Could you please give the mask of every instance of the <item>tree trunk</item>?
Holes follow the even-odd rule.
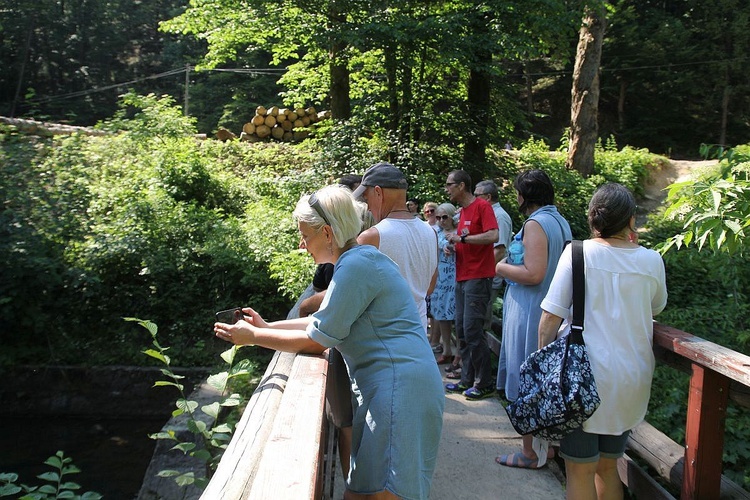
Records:
[[[401,87],[401,100],[399,108],[399,140],[400,144],[405,145],[411,141],[412,112],[413,106],[413,94],[412,90],[413,80],[413,73],[411,57],[412,51],[408,49],[404,48],[402,52],[403,61],[401,65],[402,70]]]
[[[391,44],[384,46],[385,58],[385,66],[387,82],[387,91],[389,107],[389,119],[388,130],[393,133],[397,132],[398,128],[399,105],[398,98],[397,67],[397,60],[395,47]]]
[[[729,82],[729,71],[728,67],[725,67],[724,82],[724,86],[721,109],[721,120],[719,142],[721,146],[726,146],[726,134],[728,118],[728,111],[731,92],[731,88]]]
[[[599,71],[603,38],[606,26],[605,10],[599,10],[587,9],[580,32],[573,77],[571,112],[570,145],[566,166],[577,170],[585,177],[592,175],[594,168],[594,152],[598,134],[598,125],[597,120],[599,93]]]
[[[470,174],[475,184],[484,177],[484,169],[486,162],[487,130],[489,123],[489,116],[491,85],[491,78],[489,74],[480,70],[471,70],[468,87],[468,115],[473,123],[472,128],[466,135],[464,154],[465,170]]]
[[[619,92],[618,105],[617,109],[618,113],[618,130],[623,131],[625,127],[625,101],[627,85],[627,81],[623,79],[620,81]]]
[[[475,183],[483,178],[486,165],[486,149],[488,141],[489,113],[491,102],[491,76],[486,69],[492,65],[492,54],[487,50],[480,47],[475,55],[476,59],[470,70],[467,98],[469,116],[472,117],[471,124],[471,129],[467,131],[464,149],[464,168],[471,176]],[[481,14],[473,18],[471,24],[474,31],[479,38],[488,33],[490,20],[486,14]]]
[[[348,58],[346,54],[347,43],[339,40],[333,40],[331,44],[330,57],[330,71],[331,79],[330,86],[331,102],[331,115],[334,121],[341,120],[348,120],[351,116],[350,85],[350,73],[348,67]],[[332,21],[340,25],[345,22],[345,16],[332,9],[331,16]]]
[[[526,100],[527,104],[527,114],[530,119],[533,119],[534,115],[533,96],[533,86],[531,74],[530,61],[526,60],[523,65],[527,96]]]

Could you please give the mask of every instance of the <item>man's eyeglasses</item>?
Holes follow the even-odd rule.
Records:
[[[486,196],[490,194],[488,193],[476,193],[475,191],[474,196]]]
[[[437,216],[436,218],[442,221],[450,219],[451,217],[447,215],[439,215],[441,216]]]
[[[309,204],[324,221],[327,225],[331,226],[331,225],[327,218],[318,198],[316,193],[313,193],[308,200]]]
[[[448,188],[450,186],[458,184],[457,182],[446,182],[445,187]]]

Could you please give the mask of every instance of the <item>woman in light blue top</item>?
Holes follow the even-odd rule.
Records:
[[[519,265],[508,264],[505,259],[496,265],[496,275],[508,279],[512,284],[506,287],[503,305],[503,332],[497,379],[497,388],[504,391],[509,402],[517,400],[521,364],[538,346],[538,326],[542,314],[541,303],[547,292],[565,244],[573,238],[570,227],[554,205],[554,188],[548,175],[539,169],[519,173],[514,185],[517,195],[520,211],[529,217],[520,230],[524,247],[523,262]],[[538,457],[532,446],[532,436],[523,436],[523,448],[521,452],[497,457],[496,461],[502,465],[527,468],[537,468],[544,464],[546,457]]]
[[[245,319],[233,325],[217,323],[214,329],[218,337],[236,344],[253,344],[290,352],[320,353],[326,348],[334,347],[340,351],[346,363],[352,385],[354,414],[350,472],[346,482],[345,499],[428,499],[440,439],[444,401],[442,380],[409,287],[394,262],[372,246],[355,244],[361,227],[359,210],[350,191],[336,186],[329,186],[299,201],[293,215],[297,221],[303,245],[318,264],[328,262],[335,263],[334,275],[320,309],[310,317],[267,323],[253,308],[244,308]]]

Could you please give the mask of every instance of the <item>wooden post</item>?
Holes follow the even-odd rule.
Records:
[[[725,418],[729,391],[729,379],[714,371],[694,363],[692,369],[688,399],[688,410],[686,426],[686,438],[684,472],[681,494],[681,499],[719,499],[720,493]]]

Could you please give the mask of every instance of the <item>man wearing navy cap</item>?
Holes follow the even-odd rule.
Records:
[[[438,251],[436,233],[419,219],[414,217],[406,207],[406,198],[408,183],[401,170],[389,163],[381,162],[370,167],[364,174],[360,185],[354,192],[354,196],[366,202],[376,224],[359,235],[357,243],[375,246],[399,265],[401,274],[409,284],[423,324],[425,334],[427,334],[427,315],[426,298],[434,288],[437,276]]]

